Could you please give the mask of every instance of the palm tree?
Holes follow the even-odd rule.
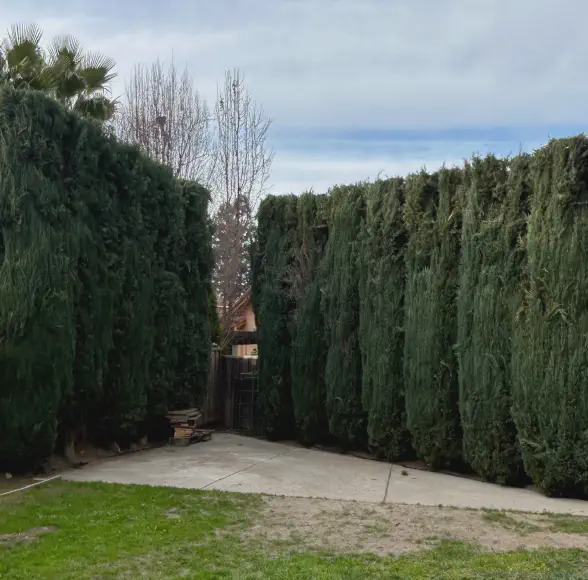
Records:
[[[26,25],[19,24],[11,27],[0,49],[0,83],[10,84],[17,88],[46,91],[68,108],[77,111],[83,115],[104,121],[111,119],[116,111],[116,101],[108,98],[109,84],[117,75],[113,72],[115,61],[98,53],[90,53],[83,50],[78,40],[71,36],[61,36],[54,38],[46,52],[41,46],[42,31],[36,24]]]

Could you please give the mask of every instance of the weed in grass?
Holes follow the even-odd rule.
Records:
[[[515,531],[521,534],[527,534],[540,531],[541,528],[529,522],[518,519],[502,511],[490,510],[484,510],[483,519],[489,522],[495,523],[507,529]]]
[[[562,515],[548,514],[541,519],[549,523],[549,531],[571,534],[588,534],[588,517],[583,517]]]

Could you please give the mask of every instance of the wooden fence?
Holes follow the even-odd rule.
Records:
[[[229,429],[245,431],[261,435],[261,429],[257,407],[257,358],[222,355],[219,349],[213,349],[211,356],[211,365],[207,390],[201,408],[204,425],[215,425]]]
[[[211,355],[211,361],[208,380],[207,387],[204,399],[201,405],[201,410],[203,417],[202,421],[204,425],[222,424],[224,420],[223,413],[223,402],[222,381],[220,381],[222,356],[219,348],[213,348]]]

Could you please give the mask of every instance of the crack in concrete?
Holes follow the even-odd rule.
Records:
[[[212,482],[198,489],[202,490],[207,488],[219,482],[227,479],[237,474],[241,473],[261,464],[272,460],[276,458],[291,452],[295,448],[288,448],[287,450],[277,454],[271,457],[256,462],[249,466],[244,468],[237,471]]]
[[[388,494],[389,486],[391,479],[393,465],[391,465],[390,468],[389,472],[386,486],[385,491],[384,497],[382,503],[385,504],[387,500]]]

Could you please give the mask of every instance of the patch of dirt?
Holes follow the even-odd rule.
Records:
[[[123,456],[127,454],[150,450],[162,446],[159,442],[142,444],[134,443],[128,449],[120,450],[117,445],[109,449],[105,449],[94,446],[87,442],[77,442],[74,449],[75,454],[79,463],[75,465],[64,456],[59,454],[54,454],[47,460],[44,471],[49,474],[64,471],[74,467],[82,467],[88,464],[97,463],[109,458]]]
[[[37,539],[41,535],[45,533],[55,532],[57,528],[53,526],[44,526],[30,529],[25,532],[6,534],[0,534],[0,546],[11,546],[23,543],[28,543]]]
[[[26,476],[15,476],[8,478],[2,473],[0,473],[0,493],[11,491],[25,486],[31,484],[36,482],[32,477]]]
[[[502,552],[520,549],[559,548],[588,548],[588,534],[574,534],[552,531],[550,520],[541,514],[503,513],[496,517],[495,512],[415,505],[374,504],[317,499],[274,497],[265,497],[263,515],[243,534],[247,541],[264,540],[283,544],[295,550],[324,550],[337,553],[375,553],[379,555],[396,554],[432,549],[443,540],[454,540],[478,545],[490,551]]]
[[[183,514],[183,511],[178,509],[179,508],[171,508],[165,512],[166,517],[169,519],[181,519]]]

